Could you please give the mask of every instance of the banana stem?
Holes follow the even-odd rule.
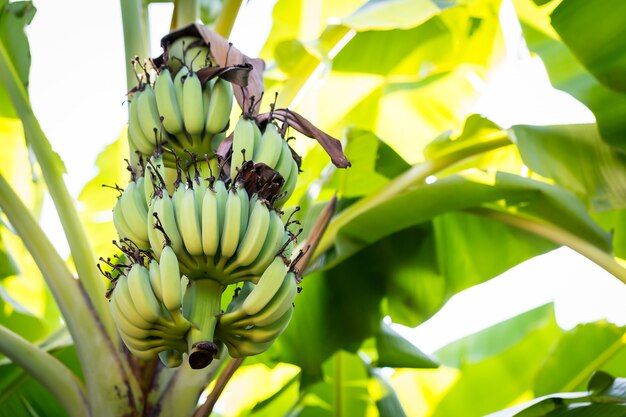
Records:
[[[4,43],[0,40],[0,80],[5,88],[22,122],[26,138],[38,161],[51,196],[53,200],[70,247],[73,260],[80,278],[80,283],[84,288],[93,306],[100,317],[109,337],[113,340],[117,340],[117,334],[110,316],[106,300],[104,296],[105,289],[104,280],[97,269],[94,261],[96,257],[82,225],[72,199],[67,189],[62,176],[64,168],[58,159],[58,155],[54,153],[31,108],[26,89],[22,84],[11,59],[7,52]]]
[[[200,0],[175,0],[174,21],[172,26],[172,30],[183,27],[192,23],[194,23],[200,20]]]
[[[129,91],[135,86],[137,82],[135,73],[130,63],[132,59],[137,56],[144,59],[149,58],[150,54],[149,41],[149,28],[147,22],[147,9],[144,1],[140,0],[120,0],[124,38],[127,79],[127,90]]]
[[[242,0],[224,0],[222,11],[216,20],[215,25],[213,29],[216,33],[228,39],[230,35],[235,22],[239,11],[241,6]]]
[[[353,219],[380,204],[403,193],[414,185],[424,182],[426,178],[454,165],[472,156],[506,146],[511,145],[509,137],[503,132],[499,132],[481,142],[447,154],[438,158],[431,159],[415,165],[406,172],[392,180],[379,190],[363,198],[340,213],[333,219],[321,240],[313,257],[314,260],[333,245],[339,230]]]
[[[106,415],[106,410],[120,411],[119,415],[123,415],[129,406],[127,398],[118,398],[114,391],[113,387],[134,392],[133,380],[128,380],[129,370],[116,351],[110,339],[106,334],[96,314],[90,301],[77,280],[73,276],[35,220],[30,212],[4,178],[0,174],[0,207],[32,256],[41,272],[62,314],[73,339],[85,377],[89,391],[89,399],[93,416]]]
[[[5,355],[16,364],[21,367],[46,388],[59,401],[70,417],[79,417],[90,416],[83,384],[68,368],[55,357],[5,327],[0,324],[0,352]]]
[[[187,290],[190,299],[188,320],[192,323],[192,327],[188,335],[189,353],[189,363],[192,368],[197,369],[206,367],[212,360],[218,349],[213,340],[217,317],[221,310],[221,296],[225,288],[223,284],[211,279],[198,279],[191,281]]]
[[[494,219],[506,224],[511,225],[530,232],[559,244],[566,246],[586,257],[613,275],[622,282],[626,284],[626,268],[620,265],[611,254],[607,253],[595,246],[573,234],[552,224],[546,223],[530,218],[498,210],[482,207],[465,210],[468,212]]]

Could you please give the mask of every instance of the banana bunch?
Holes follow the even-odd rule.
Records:
[[[163,247],[168,243],[177,254],[182,272],[192,280],[209,277],[225,285],[247,280],[256,281],[280,250],[288,234],[278,212],[270,207],[266,201],[256,196],[249,197],[246,190],[240,183],[236,183],[227,188],[225,183],[220,180],[196,178],[187,182],[187,186],[181,182],[170,197],[167,191],[154,192],[148,212],[147,234],[150,246],[155,256],[160,258]]]
[[[277,256],[262,274],[256,285],[251,282],[246,282],[239,293],[228,306],[226,313],[220,316],[216,332],[216,337],[227,346],[229,353],[232,357],[240,357],[256,355],[262,353],[268,349],[289,324],[293,311],[293,303],[298,292],[298,288],[294,273],[288,269],[281,256]]]
[[[151,260],[148,268],[139,263],[133,263],[127,273],[118,277],[110,299],[110,311],[123,341],[133,355],[144,360],[149,360],[158,356],[166,367],[176,367],[180,365],[183,353],[188,351],[185,337],[192,325],[182,316],[182,302],[184,290],[186,285],[178,270],[178,262],[172,250],[165,247],[161,262]]]
[[[113,210],[113,223],[121,239],[129,239],[135,243],[139,248],[144,249],[150,247],[148,235],[148,230],[146,227],[146,219],[148,215],[148,206],[144,191],[146,182],[143,176],[136,179],[132,179],[117,200]]]
[[[175,72],[179,70],[182,65],[196,70],[212,65],[212,61],[211,52],[209,46],[200,38],[189,36],[185,36],[175,40],[166,47],[168,58],[168,66]]]
[[[235,178],[244,160],[251,160],[256,163],[263,163],[278,172],[284,180],[283,185],[277,199],[273,204],[277,207],[282,207],[294,191],[296,185],[299,169],[297,162],[293,158],[292,152],[287,142],[281,135],[275,123],[268,123],[262,135],[254,119],[247,118],[244,114],[239,120],[234,129],[233,138],[230,174],[231,178]]]
[[[233,89],[230,83],[220,78],[209,81],[203,86],[196,73],[182,65],[174,75],[168,67],[162,68],[156,77],[153,86],[149,83],[141,86],[131,95],[128,130],[129,139],[134,148],[145,155],[151,155],[155,149],[164,144],[178,155],[185,155],[185,150],[212,155],[214,149],[223,138],[228,124],[233,103]],[[175,166],[175,153],[168,153],[165,158],[169,166]]]

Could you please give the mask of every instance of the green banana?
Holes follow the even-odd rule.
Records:
[[[230,169],[230,176],[231,180],[234,180],[244,160],[252,160],[254,155],[255,121],[242,115],[239,119],[235,127],[233,135],[232,150]]]
[[[202,243],[203,253],[208,256],[215,256],[219,247],[220,239],[220,228],[217,192],[207,187],[202,204]]]
[[[261,343],[256,343],[249,340],[243,339],[229,339],[224,342],[228,348],[230,356],[234,358],[240,358],[244,357],[257,355],[262,353],[269,349],[274,342],[273,340],[269,342]]]
[[[177,73],[174,79],[174,88],[177,101],[181,115],[185,114],[184,113],[184,109],[183,92],[184,79],[189,75],[189,70],[186,66],[182,66]]]
[[[158,112],[154,90],[150,85],[146,85],[142,93],[137,100],[137,115],[140,127],[145,137],[146,138],[151,140],[153,149],[157,146],[157,141],[161,141],[159,133],[161,130],[161,124],[160,117]]]
[[[162,251],[159,263],[160,267],[161,283],[161,288],[163,304],[167,310],[174,313],[180,311],[183,295],[182,290],[180,269],[178,260],[171,246],[165,246]]]
[[[269,265],[277,254],[281,247],[287,234],[283,223],[277,211],[272,210],[270,213],[270,224],[266,239],[265,240],[262,247],[255,260],[246,268],[234,275],[236,277],[244,275],[261,275]]]
[[[223,263],[235,253],[239,242],[240,230],[242,227],[241,222],[242,216],[241,212],[243,211],[241,198],[233,188],[228,193],[228,198],[226,202],[224,219],[223,224],[224,225],[222,234],[220,239],[221,247],[221,262]]]
[[[283,259],[278,255],[261,276],[254,289],[242,304],[241,308],[246,314],[251,316],[262,310],[271,300],[278,291],[281,286],[288,271]]]
[[[197,207],[194,190],[190,188],[180,192],[184,193],[179,201],[181,206],[176,207],[178,228],[183,239],[184,245],[190,255],[195,256],[203,256],[201,219]]]
[[[138,313],[130,295],[127,284],[127,279],[124,277],[120,277],[117,281],[115,288],[112,295],[112,299],[118,306],[124,317],[135,327],[142,329],[148,330],[152,328],[154,323],[148,321]]]
[[[237,183],[236,188],[236,192],[240,200],[241,204],[240,218],[239,241],[240,243],[243,238],[247,229],[248,221],[250,210],[250,201],[246,190],[243,185]]]
[[[270,212],[263,201],[257,199],[253,207],[246,230],[245,234],[237,250],[236,256],[232,262],[225,270],[227,273],[234,270],[237,266],[246,266],[252,263],[261,252],[266,240],[270,226],[270,221],[271,217]]]
[[[281,144],[281,148],[280,157],[275,165],[274,169],[279,172],[284,179],[286,184],[290,177],[292,164],[293,158],[290,148],[287,142],[283,140]]]
[[[157,322],[161,316],[161,306],[155,295],[150,282],[150,275],[148,271],[143,265],[133,264],[127,276],[127,283],[130,294],[137,311],[147,322]]]
[[[163,193],[162,196],[158,196],[153,199],[150,212],[149,225],[155,225],[155,218],[151,214],[156,213],[161,223],[164,230],[171,242],[172,249],[179,254],[183,249],[183,245],[182,238],[179,232],[177,224],[172,200],[167,193]],[[162,232],[151,227],[152,231],[152,235],[149,235],[151,247],[153,251],[161,250],[165,244],[165,238]]]
[[[286,203],[293,193],[296,186],[299,173],[299,169],[296,161],[292,159],[290,172],[288,177],[285,181],[285,183],[282,188],[283,193],[275,202],[275,207],[282,207]]]
[[[205,129],[208,134],[214,135],[225,130],[228,124],[233,102],[233,91],[231,83],[220,78],[216,80],[211,91],[209,105],[207,111]]]
[[[117,199],[117,200],[113,210],[113,222],[116,229],[121,239],[127,238],[135,242],[142,242],[142,238],[133,231],[128,224],[125,219],[123,210],[121,206],[121,197]]]
[[[154,150],[153,135],[146,137],[143,132],[139,122],[138,103],[140,97],[143,93],[142,90],[134,93],[130,101],[129,110],[128,135],[130,141],[138,151],[139,151],[143,154],[148,155]]]
[[[266,306],[262,310],[255,314],[250,316],[245,316],[245,312],[243,312],[244,317],[233,322],[233,325],[238,327],[253,326],[267,326],[278,319],[290,308],[297,294],[297,286],[295,276],[292,272],[288,272],[285,276],[282,284],[279,289]],[[225,315],[220,319],[225,319]]]
[[[204,110],[203,106],[202,86],[198,77],[195,73],[190,73],[185,80],[183,84],[183,118],[185,130],[192,135],[200,135],[204,129],[205,108]]]
[[[176,96],[176,92],[174,86],[174,82],[169,68],[164,68],[157,77],[154,85],[154,89],[157,108],[159,113],[163,118],[163,126],[166,131],[174,135],[180,134],[184,129],[182,112]]]
[[[230,330],[230,334],[240,337],[240,338],[249,340],[255,343],[266,343],[275,340],[287,327],[292,317],[294,309],[291,307],[277,320],[267,326],[261,327],[256,326],[243,328],[237,328]]]
[[[259,147],[255,149],[253,160],[257,163],[264,163],[270,167],[275,168],[281,156],[284,140],[279,133],[276,125],[272,123],[268,123],[262,136],[260,142]]]
[[[166,351],[159,352],[158,356],[163,365],[169,368],[176,368],[182,364],[183,360],[183,353],[177,350],[164,350]]]
[[[138,191],[136,182],[131,181],[127,186],[120,198],[120,207],[125,221],[137,241],[133,240],[138,246],[144,248],[149,241],[148,236],[148,231],[146,227],[147,209],[143,195],[143,189]]]
[[[161,302],[163,301],[161,282],[161,278],[160,265],[155,259],[151,259],[149,266],[149,276],[150,284],[155,295],[157,299]]]

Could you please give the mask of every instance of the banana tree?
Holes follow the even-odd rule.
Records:
[[[625,171],[621,110],[626,102],[618,69],[625,50],[612,42],[623,27],[615,2],[514,1],[528,47],[543,58],[554,85],[578,98],[594,112],[598,124],[587,125],[502,127],[468,110],[479,95],[475,79],[485,79],[504,55],[497,0],[452,2],[378,1],[315,2],[279,0],[274,7],[272,28],[261,54],[266,64],[238,53],[198,23],[193,28],[206,36],[204,43],[184,45],[154,60],[157,69],[169,54],[191,70],[180,90],[203,86],[233,85],[240,106],[230,114],[195,121],[193,111],[179,114],[190,135],[174,135],[176,116],[165,117],[160,107],[152,121],[133,123],[149,88],[160,89],[142,58],[148,58],[148,8],[144,2],[122,0],[121,5],[125,41],[129,97],[129,128],[98,157],[99,175],[84,187],[79,214],[63,183],[63,164],[38,124],[28,98],[29,49],[23,30],[35,13],[30,2],[3,3],[0,19],[0,97],[7,150],[0,177],[2,303],[0,351],[4,356],[0,415],[210,415],[436,415],[486,415],[533,396],[548,396],[502,415],[554,415],[582,408],[597,416],[615,414],[608,401],[621,406],[620,381],[600,372],[585,386],[595,369],[620,373],[623,329],[600,322],[565,332],[557,327],[550,306],[536,309],[427,355],[397,333],[385,318],[414,327],[431,316],[455,293],[489,279],[527,259],[565,244],[625,282],[623,224]],[[116,191],[102,189],[101,184],[120,185],[119,205],[138,210],[129,195],[133,189],[167,198],[174,182],[183,183],[180,210],[193,214],[191,189],[219,195],[220,179],[266,178],[258,171],[244,169],[259,125],[269,137],[273,127],[291,127],[291,147],[302,155],[300,176],[282,210],[301,226],[290,273],[299,275],[301,289],[283,334],[255,355],[242,354],[228,335],[255,328],[241,317],[258,308],[259,293],[249,300],[261,274],[235,291],[235,286],[196,317],[177,301],[139,299],[145,303],[135,320],[152,312],[158,325],[146,332],[167,332],[168,350],[157,352],[130,339],[121,317],[131,315],[118,296],[125,285],[145,289],[157,262],[160,271],[173,269],[163,259],[176,251],[176,265],[189,281],[185,294],[203,308],[209,304],[205,295],[226,291],[226,277],[217,290],[204,288],[194,274],[192,233],[179,230],[183,249],[175,250],[176,235],[166,225],[164,212],[156,208],[151,237],[136,236],[130,212],[114,209]],[[228,37],[241,2],[175,2],[172,30],[203,19],[215,33]],[[71,249],[71,260],[61,259],[37,222],[44,187],[53,199]],[[224,254],[237,248],[213,250],[209,241],[196,242],[197,249],[216,258],[213,265],[236,270],[251,259],[230,261]],[[26,282],[41,286],[40,275],[47,286],[36,294],[46,308],[35,314],[24,307]],[[590,43],[581,43],[575,33],[592,26],[598,29]],[[215,147],[200,146],[214,123]],[[214,338],[201,329],[216,325],[215,316],[223,320]],[[164,45],[173,47],[180,34],[164,36]],[[176,60],[172,60],[170,80],[176,89]],[[160,144],[176,153],[151,154]],[[211,105],[200,93],[195,108]],[[313,146],[303,135],[314,136],[323,146]],[[171,133],[166,144],[154,130]],[[124,157],[131,162],[131,182],[125,169]],[[343,139],[343,155],[331,137]],[[165,177],[164,166],[174,174],[170,185]],[[616,46],[597,54],[599,44]],[[213,178],[212,185],[198,186],[204,178]],[[250,240],[249,257],[259,251]],[[230,115],[233,127],[222,131]],[[198,50],[211,44],[211,54]],[[112,292],[112,308],[104,295]]]

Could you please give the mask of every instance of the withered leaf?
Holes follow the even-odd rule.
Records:
[[[277,119],[296,129],[296,130],[310,138],[316,139],[331,158],[332,163],[339,168],[346,168],[351,166],[342,149],[341,142],[335,138],[320,130],[305,118],[297,113],[287,109],[275,109],[274,112],[261,114],[255,118],[261,123],[269,121],[270,117]]]

